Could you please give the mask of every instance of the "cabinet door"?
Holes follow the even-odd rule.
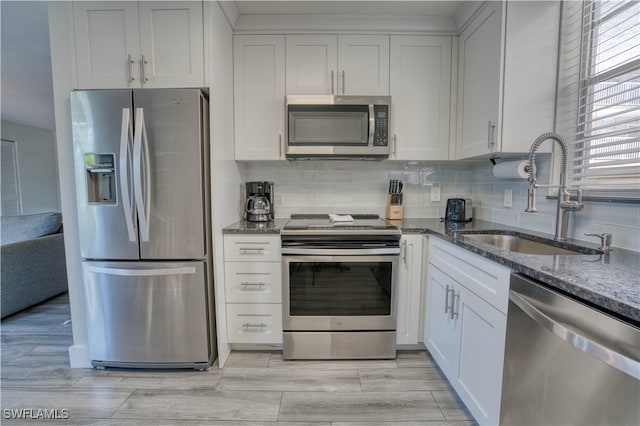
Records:
[[[401,257],[396,278],[396,301],[397,331],[396,344],[417,344],[419,340],[420,295],[422,276],[422,235],[407,235],[402,237],[401,244]]]
[[[139,5],[139,22],[141,65],[142,78],[144,87],[200,87],[204,85],[203,15],[201,2],[153,2],[141,1]]]
[[[337,89],[337,36],[333,35],[286,35],[286,93],[297,95],[335,94]]]
[[[236,35],[234,39],[234,101],[235,123],[235,160],[277,160],[283,158],[284,116],[285,70],[285,41],[283,35]]]
[[[338,86],[339,94],[356,95],[389,95],[389,35],[340,35],[338,39]]]
[[[451,62],[452,48],[451,37],[427,36],[391,36],[390,89],[392,100],[391,116],[394,139],[393,159],[404,160],[448,160],[449,146],[449,129],[451,86]]]
[[[456,150],[456,160],[499,151],[499,104],[502,93],[500,82],[501,74],[502,5],[498,2],[490,2],[464,31],[460,36],[459,43],[458,119]]]
[[[452,293],[456,290],[457,284],[454,280],[436,267],[429,263],[427,275],[427,305],[425,317],[425,334],[424,343],[438,365],[449,378],[458,360],[455,352],[457,341],[456,320],[451,317],[450,310]]]
[[[458,317],[456,334],[460,336],[456,350],[457,370],[449,379],[469,410],[480,424],[498,424],[499,420],[505,340],[506,330],[506,315],[500,312],[483,300],[460,285],[456,290],[456,295],[454,301],[454,316]]]
[[[101,88],[117,88],[140,87],[140,81],[138,27],[138,11],[136,2],[108,2],[73,2],[78,85],[78,89]]]

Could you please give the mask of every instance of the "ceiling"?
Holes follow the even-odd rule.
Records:
[[[48,26],[47,5],[45,1],[11,1],[1,0],[0,4],[1,22],[1,119],[42,128],[54,129],[54,113]],[[239,14],[289,14],[348,15],[429,16],[454,16],[462,1],[252,1],[235,1]]]

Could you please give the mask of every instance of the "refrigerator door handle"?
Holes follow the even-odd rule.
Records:
[[[134,140],[134,171],[135,195],[137,210],[142,213],[138,215],[140,224],[140,235],[141,241],[149,242],[150,195],[150,190],[148,187],[150,183],[150,176],[149,157],[148,142],[144,120],[144,113],[142,108],[136,108],[136,126]],[[142,156],[143,143],[144,145],[144,164]],[[144,181],[142,170],[144,166]]]
[[[133,139],[133,132],[131,124],[130,108],[123,108],[122,113],[122,120],[119,159],[119,176],[122,198],[122,204],[125,215],[125,220],[129,241],[133,242],[137,241],[137,232],[134,219],[135,215],[133,195],[133,191],[130,192],[129,172],[130,168],[130,158],[129,160],[130,143]]]
[[[114,268],[94,266],[87,266],[87,272],[110,275],[134,277],[139,276],[155,276],[178,275],[191,275],[196,273],[196,267],[190,267],[167,268],[149,269],[130,269]]]

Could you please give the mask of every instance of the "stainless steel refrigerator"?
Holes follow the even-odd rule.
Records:
[[[141,89],[137,90],[88,90],[71,92],[71,104],[80,240],[87,308],[90,357],[93,367],[168,368],[209,368],[216,355],[210,213],[208,121],[208,103],[206,95],[199,89]]]

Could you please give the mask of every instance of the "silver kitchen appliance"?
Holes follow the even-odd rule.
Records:
[[[294,215],[281,231],[282,245],[283,307],[283,359],[395,359],[396,335],[396,285],[395,276],[400,250],[400,230],[376,215],[354,215],[351,222],[330,222],[328,215]]]
[[[446,204],[446,209],[445,218],[444,218],[446,222],[468,222],[472,221],[472,200],[469,198],[448,198]]]
[[[389,132],[391,96],[344,96],[322,95],[291,95],[286,97],[286,146],[285,153],[287,159],[312,159],[316,158],[341,159],[357,159],[380,160],[388,158],[390,153]]]
[[[513,274],[511,280],[508,311],[500,425],[640,425],[640,411],[637,404],[640,399],[640,328],[599,311],[521,275]]]
[[[254,181],[252,182],[247,182],[246,187],[245,216],[246,220],[253,222],[268,222],[274,220],[274,184],[271,182]]]
[[[208,368],[216,358],[215,322],[212,277],[212,260],[209,186],[208,99],[200,89],[85,90],[71,92],[71,105],[80,242],[86,298],[90,357],[93,367],[162,368]]]

